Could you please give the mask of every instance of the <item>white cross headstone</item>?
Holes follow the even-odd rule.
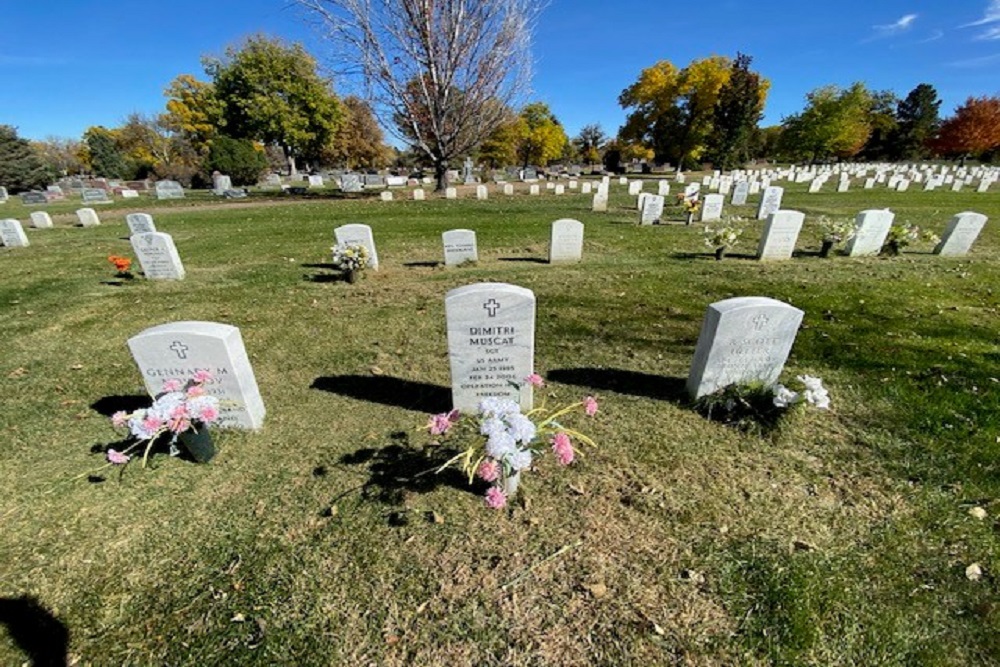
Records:
[[[476,235],[474,231],[465,229],[448,230],[442,234],[445,262],[445,266],[456,266],[468,262],[478,262],[478,256]]]
[[[855,233],[845,246],[845,253],[849,256],[861,256],[878,254],[884,244],[890,228],[894,219],[894,213],[887,209],[880,210],[868,210],[862,211],[856,216]]]
[[[354,223],[337,227],[334,232],[337,245],[343,247],[350,244],[362,245],[369,251],[369,267],[377,271],[379,268],[379,262],[371,227],[367,225]]]
[[[100,220],[95,210],[91,208],[83,208],[76,211],[80,226],[89,227],[100,225]]]
[[[734,384],[757,382],[770,385],[777,381],[793,344],[804,314],[801,310],[780,301],[765,297],[735,297],[711,304],[706,311],[687,383],[687,391],[692,398],[696,399]]]
[[[157,232],[152,216],[146,213],[131,213],[126,216],[126,222],[130,231],[130,236],[133,235],[153,232]]]
[[[199,371],[208,371],[213,377],[205,385],[207,393],[220,399],[220,417],[216,425],[221,428],[258,429],[263,425],[265,409],[239,329],[230,325],[210,322],[182,321],[156,326],[145,330],[128,340],[128,346],[144,380],[148,392],[154,396],[162,392],[164,381],[172,379],[186,380]]]
[[[0,240],[5,247],[26,247],[30,245],[27,237],[19,221],[15,219],[4,219],[0,221]]]
[[[568,262],[579,262],[582,258],[584,227],[583,223],[572,219],[559,219],[552,223],[551,230],[549,253],[549,263]]]
[[[30,214],[32,226],[39,229],[53,228],[53,223],[48,212],[44,211],[35,211]]]
[[[961,256],[967,254],[987,221],[987,216],[973,212],[967,211],[955,215],[947,226],[938,245],[933,250],[934,254],[945,256]]]
[[[524,381],[534,370],[535,296],[529,289],[502,283],[479,283],[451,290],[445,297],[453,405],[457,410],[474,412],[484,398],[495,397],[517,401],[525,412],[533,408],[532,386]]]
[[[130,239],[132,247],[138,259],[146,278],[152,280],[182,280],[185,276],[185,271],[172,238],[168,233],[150,232],[132,235]]]
[[[790,210],[779,210],[769,216],[764,228],[757,252],[758,259],[765,260],[784,260],[792,257],[796,242],[804,221],[804,213]]]

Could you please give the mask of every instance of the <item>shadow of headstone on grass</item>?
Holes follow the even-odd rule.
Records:
[[[451,409],[451,392],[450,388],[432,384],[384,376],[343,375],[319,377],[313,381],[311,388],[374,403],[399,407],[429,414],[445,412]]]
[[[597,390],[605,390],[659,400],[663,400],[685,405],[690,403],[685,388],[687,378],[669,377],[622,369],[584,367],[584,368],[555,369],[547,372],[545,377],[554,382],[579,386]]]
[[[67,652],[69,644],[70,632],[66,625],[31,596],[25,595],[18,598],[0,597],[0,625],[6,626],[8,634],[29,659],[30,663],[36,667],[63,667],[69,663]]]
[[[119,411],[130,413],[142,408],[148,408],[152,403],[152,399],[146,395],[117,395],[102,397],[90,405],[91,409],[104,416],[109,417]]]

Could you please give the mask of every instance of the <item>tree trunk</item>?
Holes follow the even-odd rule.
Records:
[[[434,163],[434,167],[436,186],[435,192],[443,192],[447,186],[447,181],[446,181],[448,162],[441,159],[436,159]]]
[[[294,155],[288,146],[282,146],[282,148],[286,158],[290,176],[294,176],[298,173],[296,165],[296,161]]]

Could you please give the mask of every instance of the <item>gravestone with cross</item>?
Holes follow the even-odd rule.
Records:
[[[171,379],[187,380],[198,371],[208,371],[212,376],[205,386],[208,393],[220,399],[220,418],[216,425],[223,428],[258,429],[263,425],[265,409],[239,329],[231,325],[209,322],[183,321],[151,327],[129,339],[128,346],[144,380],[148,392],[154,396],[162,392],[164,382]]]
[[[130,235],[155,232],[157,231],[152,216],[147,213],[131,213],[126,215],[126,222],[130,231]]]
[[[134,251],[138,259],[146,278],[154,280],[182,280],[185,276],[185,271],[171,236],[165,233],[154,232],[131,235],[130,240]]]
[[[379,262],[371,227],[363,224],[349,224],[338,227],[334,230],[336,242],[341,247],[351,244],[359,244],[365,246],[369,253],[369,267],[377,271],[379,267]]]
[[[500,397],[518,402],[524,412],[532,408],[531,384],[525,385],[524,378],[533,373],[535,314],[535,296],[529,289],[502,283],[480,283],[451,290],[445,298],[453,403],[455,408],[464,411],[474,411],[482,399],[489,397]]]

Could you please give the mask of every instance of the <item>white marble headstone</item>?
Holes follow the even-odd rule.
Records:
[[[477,200],[488,200],[488,191],[487,186],[483,185],[478,185],[476,188],[476,196]]]
[[[801,310],[780,301],[765,297],[735,297],[711,304],[706,311],[687,383],[689,396],[696,399],[733,384],[759,382],[769,386],[777,381],[793,344],[804,314]]]
[[[131,189],[126,188],[121,190],[121,195],[123,199],[139,198],[140,195],[138,191]]]
[[[600,191],[593,195],[592,211],[597,212],[607,212],[608,208],[608,196]]]
[[[502,283],[481,283],[450,290],[445,298],[450,366],[451,370],[453,407],[462,411],[475,411],[483,398],[492,397],[509,399],[519,403],[524,412],[533,408],[532,387],[523,380],[534,372],[535,296],[529,289]]]
[[[448,230],[442,234],[442,239],[446,266],[456,266],[468,261],[477,262],[478,256],[476,235],[474,231],[465,229]]]
[[[208,393],[220,399],[220,419],[212,426],[222,428],[257,429],[263,425],[265,409],[239,329],[227,324],[193,321],[182,321],[157,326],[147,329],[128,340],[128,346],[144,380],[148,392],[154,396],[162,392],[164,381],[172,379],[187,380],[198,371],[208,371],[213,377],[205,386]]]
[[[233,188],[231,177],[223,174],[215,174],[213,177],[213,190],[216,195],[221,196],[228,190]]]
[[[758,221],[764,219],[776,211],[780,209],[783,193],[783,188],[776,186],[769,186],[764,189],[758,209],[757,216]]]
[[[657,188],[657,194],[664,197],[668,196],[670,192],[670,186],[669,181],[662,179],[658,181]]]
[[[309,187],[324,187],[324,180],[322,175],[310,175],[308,178],[308,183]]]
[[[646,194],[643,200],[642,207],[640,213],[640,225],[651,225],[661,220],[663,213],[665,202],[664,197],[658,195]]]
[[[421,188],[417,188],[412,191],[412,197],[414,201],[425,201],[425,191]]]
[[[445,190],[445,195],[446,199],[452,200],[457,199],[457,189],[454,187],[447,187]]]
[[[100,225],[100,220],[95,210],[91,208],[81,208],[75,212],[82,227],[90,227]]]
[[[148,233],[157,231],[152,216],[146,213],[131,213],[126,216],[126,222],[130,231],[130,235]]]
[[[709,194],[704,197],[702,204],[700,222],[711,222],[721,220],[724,203],[724,194]]]
[[[53,228],[53,223],[48,212],[44,211],[35,211],[30,214],[32,226],[39,229]]]
[[[156,183],[155,188],[157,199],[161,200],[170,199],[184,198],[184,191],[182,186],[178,182],[170,180],[161,180]]]
[[[695,182],[687,185],[684,190],[684,198],[689,201],[693,199],[697,199],[699,196],[701,185],[700,183]]]
[[[340,179],[340,183],[342,191],[351,193],[363,191],[362,190],[364,186],[361,174],[353,173],[346,173],[341,175]]]
[[[503,191],[504,195],[510,196],[514,194],[514,188],[513,184],[509,183],[505,183],[503,186]]]
[[[580,189],[581,194],[591,194],[592,190],[592,184],[588,181],[586,181],[581,184]]]
[[[349,244],[354,244],[363,245],[368,251],[370,256],[369,261],[369,267],[377,271],[379,267],[378,257],[371,228],[369,225],[354,223],[338,227],[334,230],[336,242],[339,246],[345,246]]]
[[[582,258],[584,227],[583,223],[572,219],[559,219],[552,223],[549,252],[549,263],[566,262],[579,262]]]
[[[750,184],[746,181],[739,181],[735,183],[731,199],[731,204],[734,206],[741,206],[746,205]]]
[[[978,213],[966,211],[955,215],[948,224],[938,244],[934,249],[934,254],[945,256],[962,256],[968,253],[987,221],[987,216]]]
[[[554,187],[554,195],[563,195],[565,192],[565,186],[562,184],[556,184]]]
[[[540,193],[540,188],[538,184],[534,183],[529,186],[529,195],[539,195]]]
[[[855,233],[845,246],[845,253],[849,256],[855,256],[874,255],[879,253],[884,243],[894,219],[894,213],[887,209],[862,211],[856,216],[855,227]]]
[[[169,234],[156,232],[131,235],[130,240],[134,251],[138,259],[146,278],[153,280],[182,280],[185,276],[185,271],[172,238]]]
[[[380,197],[381,201],[385,202],[389,202],[393,201],[393,194],[390,190],[385,190],[380,193]]]
[[[779,210],[770,215],[765,225],[757,251],[757,259],[768,260],[784,260],[792,257],[796,242],[804,221],[804,213],[790,210]]]
[[[19,221],[15,219],[4,219],[0,221],[0,240],[5,247],[25,247],[29,246],[29,241]]]
[[[643,181],[639,180],[634,180],[628,183],[628,194],[634,196],[638,194],[643,191]]]

